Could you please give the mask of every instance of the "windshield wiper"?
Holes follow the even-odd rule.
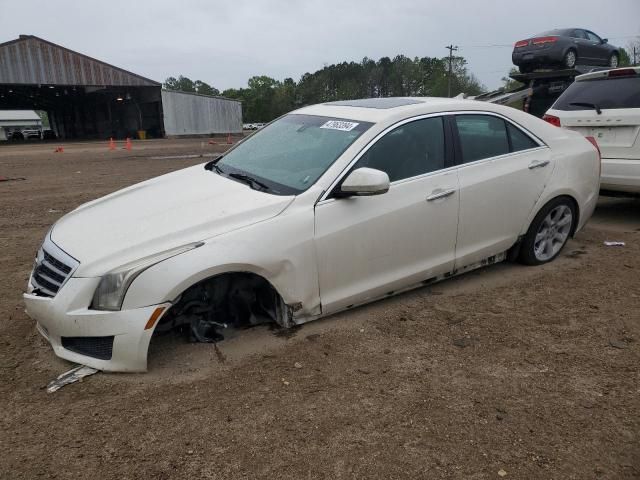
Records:
[[[245,182],[254,190],[270,190],[269,186],[250,176],[242,173],[229,173],[228,176]]]
[[[211,166],[210,170],[215,171],[219,174],[221,174],[221,175],[225,173],[222,169],[217,163],[213,163]]]
[[[602,112],[600,108],[597,104],[588,102],[570,102],[569,105],[586,107],[595,109],[599,116]]]

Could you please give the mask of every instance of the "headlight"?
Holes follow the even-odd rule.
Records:
[[[203,242],[198,242],[172,249],[125,264],[103,275],[99,284],[94,293],[92,304],[92,309],[103,310],[120,310],[126,293],[133,280],[145,270],[150,267],[169,258],[201,246]]]

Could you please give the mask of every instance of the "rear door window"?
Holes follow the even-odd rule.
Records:
[[[597,79],[573,82],[569,87],[558,99],[551,108],[558,110],[566,111],[593,110],[593,108],[584,105],[584,103],[595,105],[602,109],[619,109],[640,108],[640,75],[607,79]]]
[[[455,117],[462,154],[462,163],[466,163],[510,153],[509,144],[505,122],[501,118],[487,115],[479,115],[471,114],[469,115],[456,115]]]
[[[516,152],[533,148],[539,147],[539,144],[536,142],[522,131],[511,124],[507,122],[507,128],[509,136],[511,147],[511,152]]]
[[[571,37],[581,39],[585,39],[587,38],[584,32],[584,31],[576,29],[571,33]]]

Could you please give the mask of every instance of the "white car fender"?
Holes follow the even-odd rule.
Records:
[[[279,216],[216,237],[207,241],[200,247],[168,259],[153,266],[141,273],[134,281],[127,292],[122,309],[129,309],[166,302],[173,302],[189,287],[203,280],[226,273],[249,272],[261,276],[271,284],[290,308],[297,322],[320,314],[320,302],[317,269],[313,242],[314,230],[314,210],[301,196]]]

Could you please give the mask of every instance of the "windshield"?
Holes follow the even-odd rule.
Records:
[[[297,194],[309,188],[358,137],[370,127],[372,123],[327,117],[293,114],[283,117],[258,131],[221,158],[216,164],[218,173],[246,181],[252,185],[262,186],[265,192],[284,195]]]

